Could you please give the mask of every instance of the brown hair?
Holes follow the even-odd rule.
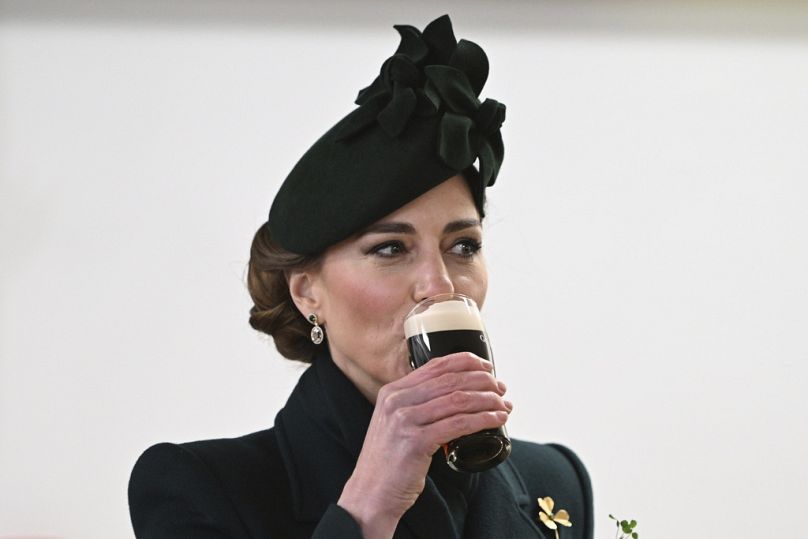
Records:
[[[256,231],[251,247],[247,278],[247,286],[254,304],[250,311],[249,323],[255,329],[272,337],[279,352],[288,359],[311,363],[317,351],[317,345],[313,344],[310,338],[311,325],[298,310],[290,295],[287,277],[289,271],[317,267],[321,259],[321,255],[305,256],[287,251],[272,240],[267,222]]]

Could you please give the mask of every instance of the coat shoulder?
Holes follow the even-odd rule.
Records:
[[[288,476],[284,468],[273,428],[237,438],[196,441],[182,444],[163,443],[152,446],[143,453],[135,465],[129,482],[129,500],[132,523],[138,537],[156,537],[171,530],[176,536],[182,537],[187,527],[189,537],[203,529],[213,537],[236,537],[249,536],[253,530],[276,528],[286,520],[292,527]]]
[[[583,463],[573,451],[561,444],[541,444],[519,440],[512,440],[512,453],[508,462],[516,469],[527,493],[530,497],[532,510],[538,515],[538,498],[549,497],[553,498],[556,509],[566,509],[580,537],[591,538],[594,532],[592,491],[589,475]]]

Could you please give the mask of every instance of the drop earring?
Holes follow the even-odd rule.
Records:
[[[308,317],[308,321],[313,324],[310,335],[311,341],[316,345],[321,344],[324,338],[324,333],[322,328],[318,323],[318,319],[316,314],[312,313]]]

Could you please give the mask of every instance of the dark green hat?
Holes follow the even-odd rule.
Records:
[[[285,249],[302,255],[313,255],[358,232],[458,173],[466,176],[478,210],[483,213],[484,189],[495,182],[504,154],[500,128],[505,118],[505,106],[491,98],[480,102],[478,97],[488,77],[488,60],[483,50],[473,42],[455,39],[449,15],[444,15],[429,24],[422,32],[411,26],[395,25],[402,39],[397,51],[383,63],[380,74],[368,87],[360,91],[355,103],[360,106],[342,119],[319,139],[302,157],[285,180],[273,202],[268,221],[272,237]],[[479,171],[474,165],[479,158]]]

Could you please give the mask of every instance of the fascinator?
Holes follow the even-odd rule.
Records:
[[[468,182],[475,203],[482,216],[485,188],[495,183],[503,158],[504,151],[500,128],[505,118],[505,106],[492,99],[480,100],[479,96],[488,77],[489,67],[487,56],[481,47],[470,41],[456,39],[449,16],[445,15],[433,21],[421,31],[410,25],[394,25],[400,36],[400,43],[394,54],[385,60],[376,79],[357,94],[356,108],[325,133],[300,159],[284,181],[271,206],[268,222],[271,235],[285,250],[304,255],[314,255],[358,232],[455,175],[462,174]]]

